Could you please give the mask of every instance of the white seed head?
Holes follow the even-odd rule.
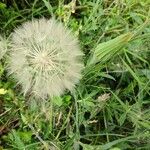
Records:
[[[83,54],[80,50],[77,39],[72,35],[70,31],[65,28],[62,24],[53,19],[48,20],[44,19],[35,20],[28,22],[24,23],[21,27],[17,28],[12,35],[12,48],[10,56],[10,60],[9,65],[10,73],[13,74],[18,81],[18,83],[22,85],[22,89],[24,94],[31,92],[34,96],[39,97],[44,99],[48,97],[57,96],[61,95],[66,89],[71,91],[74,87],[81,77],[81,71],[83,67],[83,62],[82,64],[81,58]]]
[[[0,59],[2,59],[7,50],[7,40],[5,39],[1,36],[0,37]]]

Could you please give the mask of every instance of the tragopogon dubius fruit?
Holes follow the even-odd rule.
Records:
[[[43,18],[44,19],[35,20],[24,23],[24,24],[16,29],[12,34],[12,45],[9,65],[10,73],[14,75],[19,84],[22,85],[22,89],[24,94],[31,92],[34,96],[46,99],[47,97],[58,96],[60,95],[67,89],[71,91],[74,87],[76,83],[80,80],[81,76],[81,71],[83,67],[83,62],[82,64],[81,58],[83,54],[80,50],[79,45],[77,40],[68,29],[67,29],[60,23],[53,19],[48,20]]]

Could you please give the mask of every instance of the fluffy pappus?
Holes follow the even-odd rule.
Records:
[[[0,58],[1,60],[7,51],[8,44],[7,39],[4,39],[1,35],[0,38]]]
[[[58,22],[54,19],[50,19],[48,20],[43,18],[38,20],[33,20],[25,23],[16,29],[12,34],[12,39],[10,56],[9,67],[9,71],[15,78],[22,87],[22,92],[25,94],[29,92],[36,97],[41,97],[39,98],[45,99],[49,97],[58,96],[64,93],[67,88],[71,92],[81,78],[81,71],[83,68],[82,56],[83,54],[80,49],[77,38],[67,29],[64,27],[62,23]]]

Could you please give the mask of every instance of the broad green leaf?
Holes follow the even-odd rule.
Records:
[[[55,105],[60,106],[63,104],[62,98],[60,97],[54,97],[53,100],[52,100]]]

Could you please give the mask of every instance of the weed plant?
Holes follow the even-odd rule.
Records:
[[[150,0],[144,0],[71,0],[2,0],[0,3],[0,34],[9,38],[12,32],[23,23],[34,18],[39,19],[43,17],[48,19],[55,16],[56,19],[61,22],[75,34],[78,38],[80,43],[80,47],[84,54],[84,59],[85,68],[82,72],[83,76],[73,92],[66,91],[62,96],[44,100],[31,99],[29,95],[24,96],[21,92],[21,86],[16,84],[16,80],[9,76],[8,77],[6,68],[8,63],[7,53],[1,60],[0,70],[0,149],[23,150],[84,150],[150,150],[150,111],[149,107],[150,101],[150,8]]]

